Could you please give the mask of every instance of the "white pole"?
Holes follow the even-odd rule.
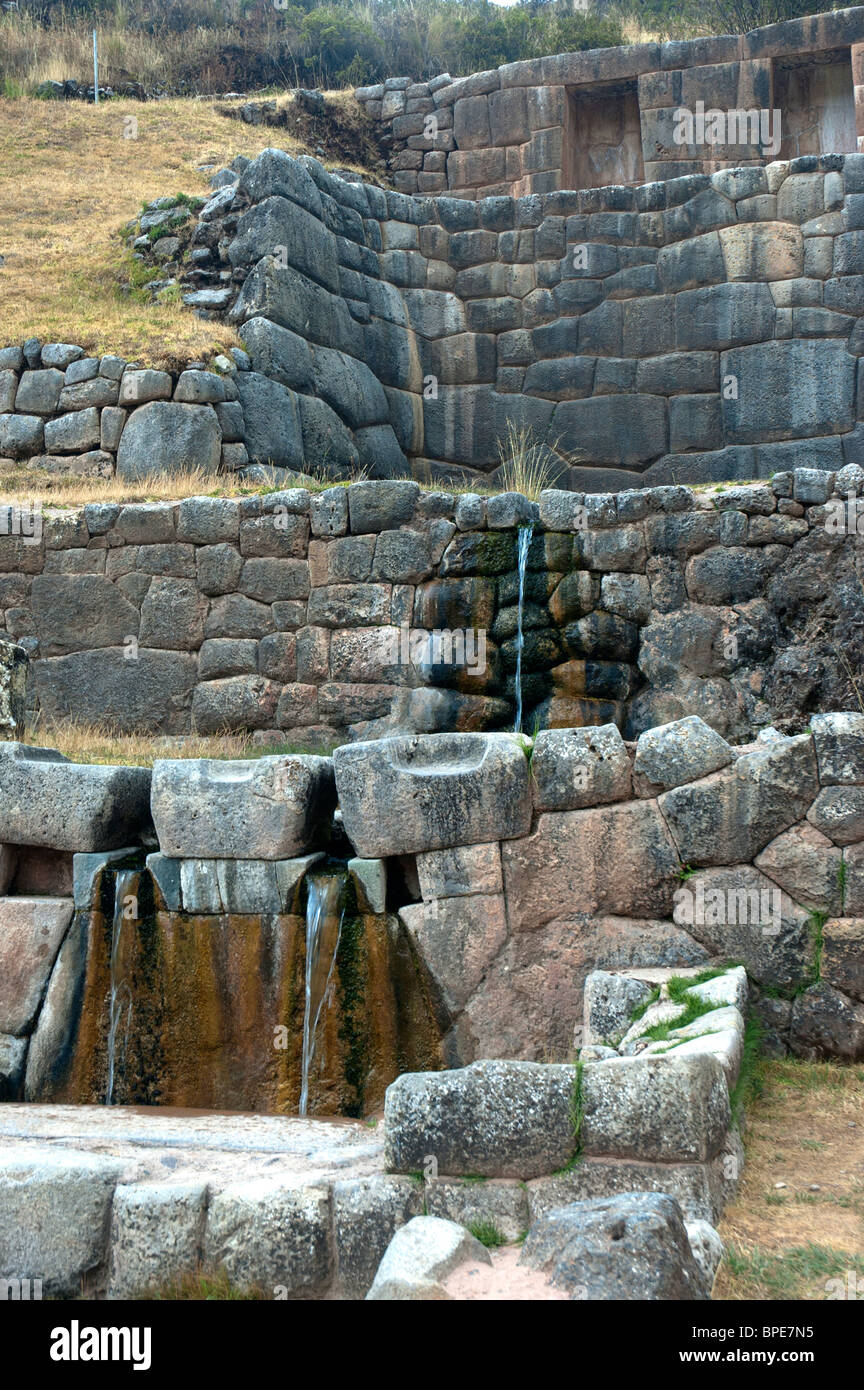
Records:
[[[98,55],[97,32],[94,28],[93,33],[93,59],[94,81],[94,103],[98,104],[99,100],[98,85]]]

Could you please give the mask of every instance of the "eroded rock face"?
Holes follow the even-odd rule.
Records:
[[[159,761],[154,765],[152,800],[153,815],[162,853],[177,858],[286,859],[307,853],[326,829],[335,806],[335,787],[331,760],[310,755],[290,755],[250,761],[185,760]]]

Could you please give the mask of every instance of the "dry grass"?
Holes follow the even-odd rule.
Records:
[[[219,759],[254,759],[266,754],[309,751],[287,741],[271,744],[253,742],[253,735],[229,732],[207,735],[162,736],[143,733],[119,733],[109,724],[92,724],[76,721],[59,723],[38,722],[27,730],[27,742],[32,745],[54,748],[75,763],[120,764],[132,766],[151,767],[157,759],[212,758]]]
[[[255,486],[242,484],[233,474],[208,473],[200,469],[181,469],[170,474],[155,474],[136,482],[116,476],[106,479],[69,475],[54,475],[41,469],[22,466],[0,472],[0,502],[30,501],[41,506],[69,509],[83,506],[91,501],[127,503],[169,501],[198,496],[234,497],[263,494],[287,485],[273,477],[271,481]],[[297,474],[297,484],[312,490],[333,485],[333,480]]]
[[[719,1229],[728,1250],[714,1290],[714,1300],[827,1299],[827,1282],[850,1271],[864,1276],[864,1068],[780,1060],[760,1063],[761,1096],[749,1107],[745,1137],[746,1165],[735,1202],[728,1208]]]
[[[0,182],[6,193],[0,201],[0,296],[3,306],[1,343],[20,343],[33,334],[45,341],[74,341],[94,353],[117,353],[146,365],[176,368],[193,359],[206,359],[240,341],[231,327],[198,319],[181,302],[150,304],[122,292],[130,261],[119,231],[141,211],[142,204],[169,194],[209,195],[208,175],[195,170],[197,164],[223,166],[240,153],[252,157],[274,143],[296,154],[305,148],[284,131],[250,126],[218,115],[209,99],[188,98],[156,102],[110,101],[99,105],[0,99]],[[129,117],[137,121],[137,139],[123,138]],[[330,99],[345,104],[352,100],[347,93],[332,93]]]

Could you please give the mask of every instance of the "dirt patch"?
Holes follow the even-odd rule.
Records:
[[[555,1287],[543,1272],[530,1269],[518,1263],[523,1249],[520,1245],[511,1245],[491,1251],[492,1264],[472,1263],[460,1266],[444,1282],[444,1288],[451,1299],[466,1301],[559,1301],[568,1299],[568,1293]]]
[[[728,1208],[719,1229],[728,1251],[714,1288],[714,1300],[789,1298],[817,1300],[840,1296],[830,1281],[864,1269],[864,1068],[779,1060],[760,1063],[758,1077],[760,1093],[750,1106],[745,1129],[746,1164],[736,1200]]]

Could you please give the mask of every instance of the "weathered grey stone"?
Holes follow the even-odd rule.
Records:
[[[85,852],[111,849],[137,842],[149,823],[150,771],[145,768],[73,764],[56,751],[10,742],[0,744],[0,842]]]
[[[834,913],[841,909],[842,850],[806,821],[788,830],[769,843],[755,861],[755,866],[775,882],[795,901],[812,911]]]
[[[807,813],[808,821],[838,846],[854,844],[864,839],[864,787],[844,785],[826,787],[821,790]]]
[[[269,1297],[290,1298],[323,1294],[331,1280],[330,1196],[326,1185],[290,1185],[264,1179],[229,1184],[209,1200],[204,1247],[204,1266],[224,1268],[233,1283],[241,1287],[264,1290]]]
[[[809,734],[774,743],[738,758],[734,765],[697,782],[674,788],[660,795],[659,806],[675,841],[682,861],[693,866],[748,863],[773,839],[805,815],[817,790],[815,753]]]
[[[702,1285],[706,1295],[710,1298],[717,1272],[725,1253],[725,1247],[715,1227],[705,1220],[685,1221],[685,1228],[693,1257],[702,1275]]]
[[[739,384],[736,396],[723,392],[722,407],[725,438],[730,442],[756,442],[841,433],[854,427],[853,412],[855,360],[840,341],[808,339],[735,348],[722,357],[721,370],[724,377],[734,376]]]
[[[391,1301],[446,1300],[449,1296],[442,1286],[443,1280],[463,1263],[476,1262],[491,1264],[489,1252],[462,1225],[433,1216],[416,1216],[396,1232],[379,1266],[373,1283],[366,1297],[370,1301]]]
[[[475,893],[467,897],[444,898],[421,904],[412,904],[402,908],[399,915],[407,929],[416,951],[433,980],[450,1015],[455,1016],[467,1003],[486,975],[507,937],[507,922],[503,895]]]
[[[610,724],[595,728],[543,730],[536,737],[531,761],[532,791],[535,807],[538,811],[565,810],[606,804],[627,799],[631,790],[631,765],[628,753],[617,726]]]
[[[204,1229],[207,1188],[204,1182],[191,1183],[157,1183],[121,1185],[115,1189],[111,1213],[110,1260],[107,1295],[108,1299],[135,1299],[195,1272],[198,1264]]]
[[[542,1217],[530,1231],[519,1263],[548,1273],[554,1285],[567,1291],[572,1300],[695,1301],[706,1299],[704,1278],[694,1258],[678,1203],[671,1197],[655,1193],[633,1192],[621,1196],[591,1199],[569,1205]]]
[[[699,717],[694,714],[684,719],[641,733],[637,744],[633,771],[655,790],[663,790],[700,779],[734,761],[736,755],[726,741]]]
[[[789,1044],[793,1054],[813,1060],[835,1057],[848,1062],[861,1060],[864,1055],[864,1005],[853,1002],[823,981],[797,995],[793,1003],[790,1021]]]
[[[28,458],[40,453],[44,446],[44,422],[40,415],[12,414],[2,414],[0,418],[0,455],[15,459]]]
[[[51,415],[56,411],[64,383],[64,376],[62,372],[55,369],[25,371],[20,378],[15,400],[15,408],[18,413],[45,416]]]
[[[424,1211],[423,1189],[414,1178],[383,1175],[337,1182],[333,1187],[333,1214],[338,1283],[342,1296],[355,1299],[364,1298],[373,1284],[379,1266],[397,1230]]]
[[[500,849],[498,842],[487,844],[476,844],[418,854],[416,862],[421,893],[425,900],[469,896],[473,894],[500,894],[503,888]]]
[[[119,405],[132,407],[153,401],[169,400],[172,393],[172,381],[169,373],[150,369],[139,369],[127,368],[121,380],[119,400]]]
[[[303,467],[304,460],[302,427],[296,394],[284,386],[257,372],[238,373],[237,388],[246,421],[245,440],[250,460],[255,464],[298,469]]]
[[[541,814],[530,834],[502,845],[502,859],[511,930],[520,932],[581,912],[662,918],[670,914],[680,863],[673,841],[655,801],[643,801],[581,810]]]
[[[85,1277],[99,1266],[106,1256],[109,1218],[113,1191],[123,1169],[118,1160],[63,1148],[47,1152],[32,1147],[4,1147],[0,1179],[0,1279],[41,1279],[43,1293],[61,1298],[79,1298]]]
[[[297,391],[310,391],[313,386],[312,351],[304,338],[263,317],[254,317],[243,324],[239,331],[250,358],[252,370],[277,381]]]
[[[117,451],[117,475],[128,480],[135,480],[156,473],[169,473],[199,468],[205,472],[215,472],[219,466],[221,450],[221,433],[213,406],[183,404],[167,400],[152,400],[133,411],[126,422]]]
[[[508,1242],[515,1242],[523,1237],[529,1226],[527,1193],[522,1182],[505,1179],[481,1182],[442,1178],[428,1180],[424,1187],[426,1214],[457,1222],[467,1229],[480,1224],[494,1227],[499,1237]]]
[[[651,986],[646,981],[619,973],[598,970],[592,972],[585,981],[584,994],[584,1021],[583,1042],[587,1047],[600,1042],[614,1048],[629,1028],[633,1011],[650,996]]]
[[[530,1178],[567,1165],[577,1147],[571,1118],[576,1069],[572,1066],[482,1060],[460,1070],[435,1073],[407,1073],[387,1088],[385,1105],[387,1167],[400,1173],[422,1170],[429,1156],[435,1157],[439,1174]]]
[[[527,761],[519,745],[508,735],[440,734],[379,740],[337,749],[333,757],[345,830],[360,856],[371,858],[486,842],[525,834],[530,824],[530,792]]]
[[[755,979],[768,985],[786,988],[799,982],[807,973],[813,950],[808,913],[754,867],[745,864],[732,868],[716,868],[693,874],[676,890],[674,919],[705,945],[713,955],[742,960]]]
[[[822,947],[821,970],[823,981],[864,1004],[864,919],[831,917],[825,922],[822,931]]]
[[[582,1072],[582,1120],[579,1137],[585,1153],[664,1162],[705,1162],[719,1152],[730,1122],[729,1096],[723,1070],[717,1059],[704,1055],[683,1058],[667,1054],[660,1057],[623,1057],[591,1064]]]
[[[820,783],[823,787],[827,785],[864,783],[864,715],[852,713],[828,713],[815,715],[810,722],[816,754]]]
[[[184,760],[155,762],[152,795],[153,815],[162,852],[172,857],[284,860],[306,852],[328,823],[335,805],[332,761],[325,758],[303,755],[282,755],[251,761]]]
[[[25,731],[25,713],[28,658],[25,649],[12,642],[0,637],[0,739],[22,739]]]

